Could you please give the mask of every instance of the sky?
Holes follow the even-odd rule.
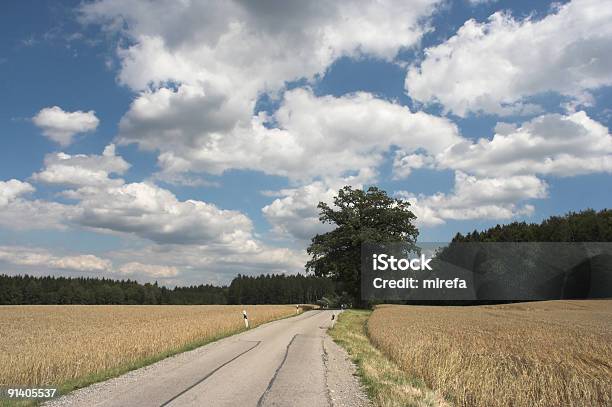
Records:
[[[394,197],[410,201],[423,242],[448,242],[454,235],[513,221],[535,222],[571,211],[606,208],[611,199],[612,145],[612,2],[581,0],[567,2],[462,0],[296,1],[36,1],[3,1],[0,13],[0,273],[54,275],[159,281],[163,285],[226,284],[237,274],[303,273],[310,238],[331,228],[318,222],[317,202],[331,202],[339,188],[379,186]]]

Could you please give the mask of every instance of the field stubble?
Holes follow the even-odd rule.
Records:
[[[252,326],[276,319],[295,314],[295,306],[170,306],[1,306],[0,312],[0,385],[45,386],[58,386],[71,382],[84,381],[79,384],[68,385],[67,389],[108,377],[175,353],[188,349],[237,332],[245,328],[241,311],[246,308]]]
[[[612,300],[594,300],[590,301],[560,301],[468,307],[402,306],[387,305],[378,307],[368,321],[368,333],[372,342],[403,369],[415,377],[423,379],[427,386],[442,393],[450,401],[459,406],[612,406]]]

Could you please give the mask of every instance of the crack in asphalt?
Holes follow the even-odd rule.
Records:
[[[209,378],[218,371],[225,366],[234,361],[248,352],[254,349],[261,344],[262,341],[244,341],[247,342],[255,342],[255,344],[250,348],[242,352],[231,359],[225,362],[219,366],[199,380],[179,393],[160,405],[160,407],[164,407],[168,405],[172,402]]]
[[[334,405],[329,385],[329,356],[324,342],[324,338],[321,338],[322,354],[322,358],[324,367],[325,389],[326,396],[329,407]]]
[[[259,399],[257,403],[257,407],[261,407],[266,394],[269,392],[281,369],[284,365],[286,361],[288,356],[289,350],[295,339],[299,334],[295,334],[287,345],[283,359],[277,368],[275,372],[266,389],[262,394]]]

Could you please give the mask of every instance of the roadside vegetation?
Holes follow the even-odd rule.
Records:
[[[407,376],[420,378],[425,385],[440,392],[454,405],[491,407],[502,406],[612,406],[612,300],[578,300],[462,307],[434,306],[408,306],[388,305],[378,306],[369,319],[367,326],[368,335],[374,345],[395,362]],[[362,368],[365,378],[376,377],[372,372],[378,369]],[[355,318],[366,318],[368,314],[356,314]]]
[[[77,388],[112,377],[155,362],[169,356],[189,350],[245,329],[241,310],[246,309],[252,327],[273,320],[295,315],[296,307],[291,305],[225,306],[4,306],[0,308],[0,387],[9,386],[59,387],[62,394]]]
[[[440,395],[427,388],[424,382],[406,372],[372,345],[366,333],[366,325],[372,311],[358,310],[349,310],[340,314],[337,323],[329,332],[335,342],[344,347],[356,364],[363,383],[372,402],[376,407],[415,406],[421,407],[430,406],[445,406],[449,405]]]

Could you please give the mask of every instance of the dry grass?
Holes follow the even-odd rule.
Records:
[[[556,301],[475,307],[379,306],[368,321],[368,333],[372,342],[409,374],[424,381],[430,387],[441,392],[448,399],[461,406],[612,406],[612,300],[584,300],[580,301]]]
[[[114,375],[173,354],[245,329],[241,311],[246,308],[252,326],[283,317],[295,314],[295,306],[261,306],[0,306],[0,385],[44,385],[63,386],[66,390]]]

